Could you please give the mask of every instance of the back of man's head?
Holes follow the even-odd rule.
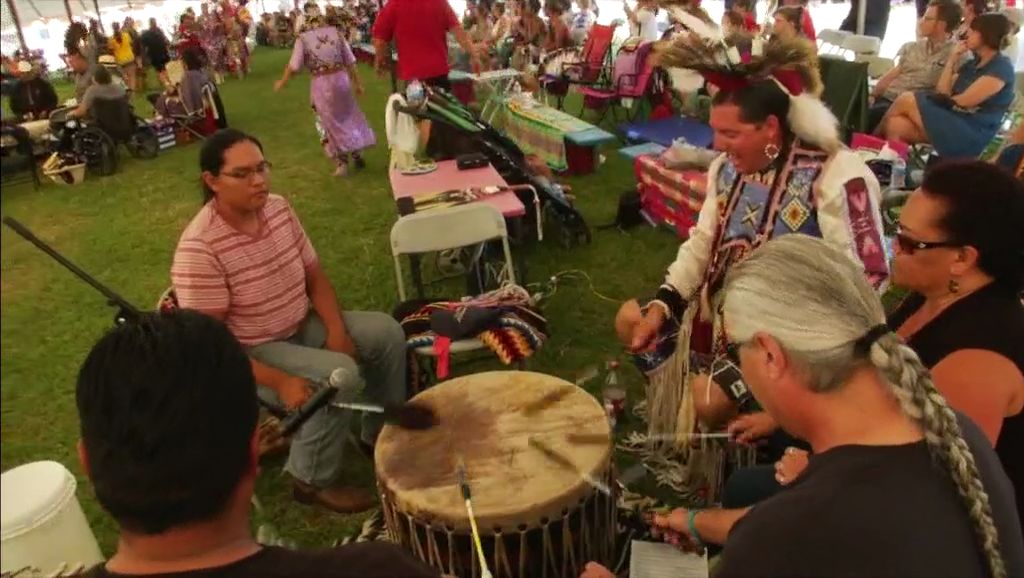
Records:
[[[952,34],[962,21],[963,15],[963,8],[957,0],[932,0],[928,5],[935,7],[936,17],[936,23],[945,23],[944,33],[948,34]]]
[[[104,85],[109,85],[112,81],[112,76],[110,72],[103,66],[97,66],[93,74],[93,79],[97,84]]]
[[[77,400],[85,464],[101,505],[128,531],[156,535],[177,526],[208,520],[223,512],[243,477],[255,467],[251,444],[258,416],[255,384],[249,360],[239,343],[222,323],[192,310],[164,314],[145,314],[141,319],[112,329],[93,347],[80,370],[77,385]]]

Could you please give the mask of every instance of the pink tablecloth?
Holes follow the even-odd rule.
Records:
[[[437,171],[421,175],[404,175],[396,169],[390,170],[390,180],[394,198],[411,197],[450,190],[492,186],[507,186],[506,182],[491,165],[482,168],[459,171],[454,160],[437,162]],[[491,204],[500,210],[505,217],[520,217],[526,214],[525,207],[514,192],[508,191],[488,196],[482,201]]]

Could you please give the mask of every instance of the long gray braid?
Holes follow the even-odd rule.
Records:
[[[726,282],[725,295],[726,322],[732,338],[740,342],[748,340],[758,331],[770,333],[806,368],[810,390],[825,392],[841,387],[855,370],[869,362],[881,371],[905,413],[920,425],[930,454],[946,467],[968,512],[992,578],[1004,578],[1007,574],[988,497],[982,484],[973,455],[963,439],[956,417],[934,385],[929,373],[916,354],[893,333],[882,334],[867,351],[859,351],[855,344],[873,328],[885,322],[884,310],[877,295],[865,279],[859,265],[824,241],[800,235],[788,235],[769,242],[732,270]]]
[[[1007,574],[999,544],[998,531],[994,524],[989,498],[984,488],[972,453],[962,437],[958,421],[942,394],[936,389],[929,373],[913,350],[904,344],[896,334],[890,333],[878,339],[870,349],[870,361],[884,373],[901,405],[904,412],[920,424],[928,447],[933,456],[945,463],[952,477],[958,492],[967,509],[993,578],[1004,578]]]

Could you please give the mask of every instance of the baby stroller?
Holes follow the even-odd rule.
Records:
[[[547,227],[555,230],[561,245],[566,248],[591,242],[591,233],[583,217],[574,206],[562,187],[547,176],[531,167],[526,156],[518,146],[492,126],[484,121],[449,92],[435,87],[425,87],[426,99],[424,106],[407,111],[416,117],[441,123],[448,129],[443,140],[435,127],[431,132],[431,141],[442,141],[438,150],[433,150],[436,159],[452,158],[465,154],[482,153],[509,185],[530,185],[536,189],[541,207],[542,222],[534,223],[539,228]],[[533,204],[534,198],[526,193],[517,191],[526,206]]]

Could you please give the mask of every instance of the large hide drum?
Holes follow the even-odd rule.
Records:
[[[445,573],[461,576],[480,576],[480,568],[472,547],[470,524],[457,478],[457,463],[464,461],[475,514],[489,568],[494,577],[540,578],[545,577],[576,578],[588,560],[607,562],[614,552],[615,498],[594,490],[594,482],[612,483],[610,427],[600,403],[582,389],[558,378],[534,372],[486,372],[454,379],[418,394],[414,399],[435,409],[441,425],[426,431],[406,431],[387,425],[376,445],[376,467],[386,524],[395,538],[420,558]],[[607,439],[607,443],[572,444],[567,434],[598,440]]]

